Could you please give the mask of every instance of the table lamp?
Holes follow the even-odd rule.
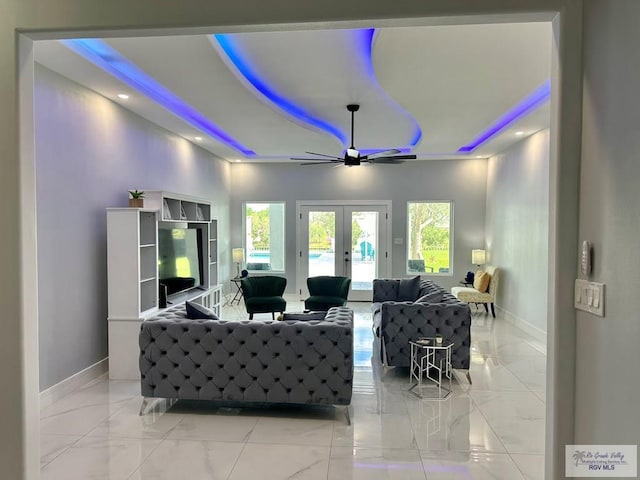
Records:
[[[237,273],[236,278],[240,277],[240,270],[241,264],[244,260],[244,249],[242,248],[233,248],[232,251],[232,255],[233,263],[234,261],[237,265]]]
[[[472,263],[476,265],[478,268],[486,262],[486,251],[482,249],[473,249],[472,252]]]

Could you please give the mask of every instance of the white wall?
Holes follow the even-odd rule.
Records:
[[[457,284],[472,267],[471,262],[471,250],[483,244],[485,232],[486,159],[471,159],[451,161],[425,161],[409,162],[399,165],[384,165],[334,168],[328,165],[302,167],[298,163],[284,164],[232,164],[231,237],[233,245],[242,245],[242,201],[286,201],[286,275],[288,279],[288,291],[293,292],[296,284],[296,200],[392,200],[392,237],[403,237],[403,245],[392,245],[392,277],[406,276],[406,210],[408,201],[423,200],[454,200],[454,254],[452,275],[430,277],[439,284],[447,288]]]
[[[107,99],[41,66],[36,67],[35,93],[38,259],[38,290],[40,358],[40,389],[46,389],[107,356],[107,334],[106,207],[127,205],[128,189],[165,190],[206,198],[213,202],[213,216],[219,218],[219,249],[228,251],[230,167],[227,162],[211,158],[209,153],[129,112]],[[223,255],[220,272],[228,279],[228,261]]]
[[[504,152],[489,159],[487,179],[487,206],[486,245],[489,264],[497,265],[501,270],[497,304],[507,315],[510,320],[531,325],[538,331],[546,332],[548,282],[549,190],[549,129],[539,132],[516,144]]]
[[[640,191],[638,187],[640,180],[640,97],[638,93],[640,82],[640,30],[637,23],[640,18],[640,2],[632,0],[590,1],[585,4],[583,117],[580,226],[580,240],[593,241],[594,256],[592,281],[606,283],[605,318],[581,312],[577,316],[576,405],[576,444],[640,444],[640,314],[638,297],[640,289]]]

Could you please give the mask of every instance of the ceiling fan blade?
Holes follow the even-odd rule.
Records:
[[[387,149],[389,150],[385,150],[376,152],[366,155],[366,158],[377,158],[385,156],[396,155],[394,154],[400,153],[400,150],[396,149]]]
[[[373,163],[378,163],[382,164],[383,163],[390,164],[397,163],[401,163],[405,160],[414,160],[417,158],[416,155],[398,155],[396,156],[389,156],[373,158],[367,160]]]
[[[312,152],[304,152],[310,155],[312,155],[330,158],[332,159],[341,160],[342,158],[343,157],[338,157],[334,155],[329,155],[320,153]]]
[[[317,161],[313,163],[302,163],[299,165],[303,166],[316,165],[330,164],[334,164],[338,166],[342,164],[343,163],[337,160],[333,160],[331,161]]]

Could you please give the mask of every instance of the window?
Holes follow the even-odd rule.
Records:
[[[452,261],[451,236],[452,230],[452,202],[408,202],[407,219],[407,273],[447,274],[451,273]]]
[[[274,203],[246,202],[244,206],[244,216],[245,240],[244,244],[246,255],[246,268],[250,271],[269,271],[284,272],[285,244],[285,202]]]

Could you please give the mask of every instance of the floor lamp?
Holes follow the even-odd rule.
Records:
[[[232,251],[232,255],[233,263],[234,261],[237,265],[237,273],[236,278],[239,278],[241,273],[240,268],[241,268],[241,264],[244,260],[244,249],[242,248],[233,248]]]

